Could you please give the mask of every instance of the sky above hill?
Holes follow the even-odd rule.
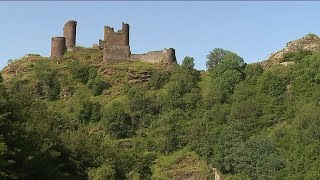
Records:
[[[50,50],[51,36],[63,36],[63,26],[65,22],[72,19],[77,21],[77,45],[81,46],[90,47],[100,39],[103,39],[103,25],[113,26],[116,30],[121,29],[121,22],[127,22],[130,26],[130,40],[131,52],[135,54],[172,47],[176,49],[177,60],[180,64],[185,56],[191,56],[195,58],[196,69],[205,69],[206,56],[213,48],[223,48],[234,52],[243,57],[246,63],[251,63],[266,60],[270,54],[284,47],[287,42],[300,38],[309,33],[320,35],[320,2],[313,1],[305,2],[279,2],[275,1],[265,2],[255,2],[251,1],[241,2],[188,1],[164,2],[151,1],[105,2],[98,1],[92,2],[86,1],[70,2],[39,2],[35,1],[29,2],[0,2],[0,69],[6,66],[9,59],[19,58],[29,53],[35,53],[44,56],[50,56]]]

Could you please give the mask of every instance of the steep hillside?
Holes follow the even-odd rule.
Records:
[[[57,62],[45,57],[30,54],[9,64],[1,71],[0,84],[0,179],[90,179],[94,180],[111,179],[119,180],[128,179],[140,180],[157,179],[217,179],[320,179],[320,147],[320,52],[317,45],[318,39],[315,35],[309,35],[299,40],[289,43],[286,48],[271,56],[269,61],[262,63],[246,64],[240,56],[230,51],[218,48],[211,51],[208,61],[209,70],[200,72],[194,69],[194,58],[185,56],[181,64],[154,64],[143,62],[131,62],[103,63],[101,51],[95,48],[77,48],[64,54],[63,58]]]
[[[320,39],[317,35],[313,34],[309,34],[297,40],[296,40],[288,42],[284,48],[270,55],[268,61],[262,62],[262,65],[267,66],[269,66],[273,64],[280,64],[285,65],[294,63],[292,61],[288,61],[288,57],[293,54],[299,52],[309,53],[319,51],[320,49]]]
[[[105,82],[108,86],[101,95],[108,96],[106,98],[119,96],[124,93],[125,86],[129,84],[143,84],[147,83],[153,73],[160,71],[169,73],[170,66],[163,64],[140,62],[139,61],[133,62],[107,63],[107,64],[102,62],[102,54],[100,49],[76,47],[73,52],[67,52],[62,60],[58,62],[52,61],[48,58],[37,55],[27,55],[24,57],[15,60],[9,64],[1,71],[3,78],[7,81],[14,78],[32,80],[34,80],[35,73],[40,69],[36,68],[44,68],[41,70],[46,70],[55,69],[58,77],[72,77],[76,72],[80,76],[89,76],[89,69],[94,68],[101,77],[101,81]],[[65,87],[63,83],[61,88],[65,90],[72,89],[72,87],[68,87],[68,82]],[[77,79],[74,79],[69,81],[74,84]],[[62,96],[66,97],[66,95],[60,94]],[[66,93],[71,95],[70,93],[66,92]]]

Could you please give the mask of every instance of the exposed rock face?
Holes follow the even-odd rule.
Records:
[[[272,53],[269,58],[269,61],[274,62],[278,62],[283,58],[284,54],[291,52],[293,52],[299,50],[308,50],[313,51],[320,50],[320,38],[317,36],[313,34],[309,34],[300,39],[292,41],[288,43],[287,43],[286,47],[275,53]]]
[[[136,83],[147,82],[151,77],[151,72],[146,70],[141,72],[137,72],[133,70],[129,70],[128,75],[128,79],[129,83],[136,84]]]

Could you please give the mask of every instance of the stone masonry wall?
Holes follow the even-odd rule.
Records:
[[[51,59],[58,59],[62,58],[66,50],[66,38],[64,37],[55,37],[51,38]]]
[[[104,47],[103,52],[103,60],[104,62],[121,61],[128,61],[130,56],[130,47],[128,46],[113,46],[109,47]]]
[[[77,22],[72,20],[70,21],[68,21],[64,26],[63,31],[63,35],[66,39],[66,45],[67,51],[71,51],[76,44],[76,30]]]
[[[114,29],[108,26],[104,26],[104,40],[99,40],[99,45],[100,47],[103,51],[103,61],[106,62],[121,60],[128,60],[130,56],[131,52],[130,53],[129,38],[129,25],[124,23],[122,23],[122,29],[114,33]]]
[[[104,29],[104,41],[106,41],[106,45],[109,46],[129,46],[129,25],[125,23],[122,23],[122,29],[117,31],[118,32],[114,32],[114,28],[108,27],[110,26],[105,26]]]
[[[140,61],[152,63],[162,63],[160,62],[169,63],[176,62],[175,50],[172,48],[168,48],[170,49],[165,49],[161,51],[153,51],[143,54],[132,54],[130,58],[131,61]]]

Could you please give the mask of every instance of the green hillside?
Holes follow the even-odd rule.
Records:
[[[192,57],[186,57],[181,64],[155,64],[140,62],[103,63],[100,49],[77,47],[74,51],[66,53],[63,59],[58,62],[36,55],[29,55],[11,62],[1,71],[0,88],[0,179],[90,179],[94,180],[115,179],[213,179],[219,175],[221,179],[320,179],[320,51],[297,50],[284,54],[278,63],[270,62],[247,64],[235,53],[221,49],[215,49],[207,56],[208,71],[199,71],[194,68],[194,61]]]

